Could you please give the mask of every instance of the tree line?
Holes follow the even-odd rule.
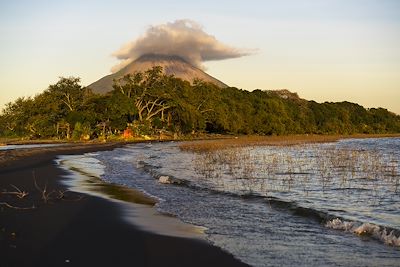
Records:
[[[233,87],[220,88],[215,85],[198,80],[194,81],[193,84],[175,77],[164,75],[161,67],[155,67],[147,71],[128,75],[114,81],[113,91],[103,95],[93,93],[90,88],[84,87],[80,84],[80,79],[75,77],[61,77],[58,82],[50,86],[43,92],[33,97],[20,98],[7,104],[0,116],[0,137],[56,138],[61,139],[80,139],[107,138],[120,135],[122,131],[129,129],[133,135],[153,135],[162,132],[178,134],[210,133],[233,134],[283,135],[292,134],[321,134],[400,133],[400,116],[381,108],[366,109],[358,104],[347,102],[331,102],[319,103],[302,99],[286,90],[274,91],[255,90],[251,92]]]

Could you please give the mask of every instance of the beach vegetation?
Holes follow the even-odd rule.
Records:
[[[270,192],[289,192],[294,189],[305,195],[317,192],[323,193],[330,190],[346,193],[353,191],[371,195],[370,201],[374,201],[378,203],[385,194],[398,194],[400,181],[400,171],[398,163],[394,154],[384,154],[376,150],[370,150],[339,148],[334,145],[323,147],[310,143],[306,144],[293,142],[288,145],[281,143],[266,142],[262,143],[258,141],[250,145],[243,146],[241,142],[236,143],[231,140],[223,140],[217,143],[226,143],[222,146],[215,145],[214,141],[204,141],[184,143],[179,146],[185,152],[194,153],[193,162],[195,170],[206,184],[210,184],[218,190],[225,191],[234,191],[244,195],[253,194],[264,196],[269,196]],[[260,146],[269,146],[265,149],[260,149]]]
[[[271,91],[267,90],[255,90],[251,92],[233,87],[221,88],[213,84],[197,80],[191,83],[172,76],[164,75],[160,66],[147,71],[127,75],[114,81],[114,89],[105,95],[94,94],[90,89],[81,85],[78,77],[60,77],[59,81],[51,85],[41,93],[32,97],[23,97],[7,104],[0,115],[0,138],[22,137],[33,139],[47,138],[60,139],[86,139],[101,138],[106,140],[111,136],[123,136],[124,130],[130,129],[135,137],[147,135],[152,136],[168,133],[173,136],[195,135],[207,133],[218,134],[272,136],[307,134],[320,135],[387,134],[400,132],[400,116],[382,108],[367,109],[357,104],[348,102],[331,102],[319,103],[302,99],[297,94],[284,90]]]

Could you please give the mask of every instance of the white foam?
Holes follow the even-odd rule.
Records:
[[[353,227],[354,226],[354,222],[344,221],[342,221],[338,218],[331,220],[326,223],[326,227],[333,229],[338,230],[350,231]]]
[[[346,232],[350,232],[362,236],[367,235],[381,241],[385,244],[391,246],[400,247],[400,237],[395,235],[393,230],[388,234],[386,229],[374,224],[370,223],[364,223],[358,226],[355,222],[347,221],[343,221],[338,218],[336,218],[328,222],[324,225],[328,228],[338,230],[342,230]]]
[[[380,228],[379,226],[369,223],[365,223],[357,227],[352,230],[353,232],[354,233],[358,235],[371,235],[377,237],[379,236]]]
[[[83,155],[67,155],[59,156],[57,161],[61,166],[63,165],[65,166],[69,169],[74,169],[84,173],[87,175],[99,178],[103,175],[105,170],[105,166],[101,164],[99,160],[92,157],[91,158],[92,154],[87,154]]]
[[[385,228],[382,232],[380,237],[383,242],[387,245],[393,246],[400,247],[400,236],[398,237],[395,236],[394,231],[391,231],[388,235],[386,230]]]

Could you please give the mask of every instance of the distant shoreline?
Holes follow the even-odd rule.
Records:
[[[246,138],[255,138],[277,140],[291,139],[295,138],[299,140],[303,139],[306,140],[313,138],[321,140],[322,139],[330,140],[334,139],[363,138],[377,138],[396,137],[400,137],[400,133],[392,133],[388,134],[361,134],[343,135],[305,134],[283,135],[248,135],[226,134],[209,134],[187,135],[176,139],[172,138],[161,139],[157,136],[151,136],[150,139],[141,138],[123,139],[115,139],[108,141],[101,141],[96,139],[88,141],[75,141],[63,139],[24,139],[23,137],[19,138],[0,138],[0,146],[9,145],[38,144],[60,144],[83,145],[99,145],[113,143],[122,143],[126,144],[131,143],[136,143],[154,141],[186,141],[223,139]]]
[[[128,144],[132,144],[144,142],[163,141],[190,142],[186,145],[181,146],[182,149],[190,149],[194,144],[202,146],[212,144],[212,146],[219,148],[233,146],[231,147],[243,146],[266,145],[292,145],[308,143],[334,142],[342,139],[361,138],[389,138],[400,137],[400,134],[367,134],[345,135],[290,135],[280,136],[232,135],[207,135],[181,138],[176,140],[172,139],[159,140],[155,137],[149,140],[140,139],[132,140],[124,140],[103,142],[95,140],[84,142],[73,142],[66,140],[53,140],[49,139],[39,140],[0,140],[0,142],[3,146],[8,145],[50,144],[65,144],[62,146],[50,147],[15,150],[0,150],[0,166],[8,165],[11,161],[25,157],[48,152],[56,152],[60,154],[64,151],[71,153],[77,150],[88,149],[94,151],[97,149],[110,149]],[[193,144],[189,143],[193,140]]]

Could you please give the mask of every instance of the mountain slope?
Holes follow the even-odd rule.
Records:
[[[159,66],[163,67],[164,73],[168,75],[173,75],[178,78],[192,82],[196,79],[200,79],[204,81],[213,83],[221,88],[227,87],[227,85],[190,64],[183,59],[177,56],[159,55],[143,55],[122,69],[115,73],[108,75],[89,85],[88,87],[92,89],[96,93],[105,93],[112,90],[113,80],[121,77],[127,74],[132,74],[136,72],[143,72],[155,66]]]

